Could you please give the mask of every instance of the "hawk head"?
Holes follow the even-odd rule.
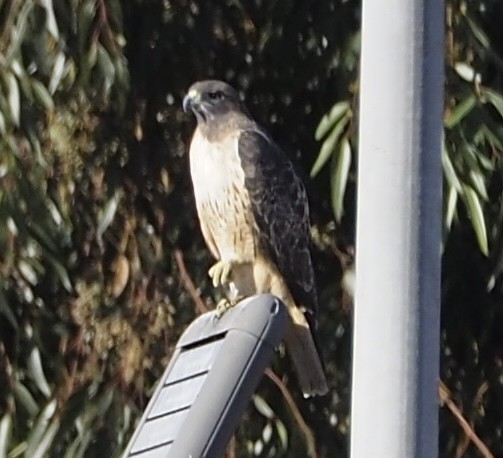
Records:
[[[199,124],[205,124],[210,123],[218,117],[220,121],[221,117],[232,113],[247,112],[239,97],[239,94],[228,84],[222,81],[214,80],[207,80],[194,83],[189,89],[183,101],[183,109],[186,111],[191,110],[196,117]]]

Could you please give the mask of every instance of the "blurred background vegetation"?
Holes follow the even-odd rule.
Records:
[[[225,79],[242,91],[254,116],[268,128],[304,171],[311,202],[315,261],[320,293],[321,334],[332,392],[326,399],[306,401],[300,396],[288,363],[279,356],[261,384],[229,449],[228,456],[291,457],[348,455],[350,359],[355,210],[360,2],[353,0],[218,0],[0,0],[0,457],[75,457],[120,456],[180,333],[195,316],[217,300],[205,274],[211,262],[197,225],[186,152],[195,120],[181,111],[181,99],[192,81],[210,77]],[[448,0],[446,19],[446,81],[444,167],[444,215],[440,416],[441,457],[503,456],[503,199],[503,6],[499,0]]]

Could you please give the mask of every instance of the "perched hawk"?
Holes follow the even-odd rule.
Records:
[[[259,293],[270,293],[280,298],[287,306],[291,320],[286,338],[287,349],[294,365],[304,396],[323,395],[328,391],[324,370],[313,337],[317,300],[312,263],[309,248],[309,212],[305,189],[288,158],[264,130],[251,117],[234,89],[222,81],[202,81],[193,84],[183,102],[183,109],[192,111],[197,119],[197,126],[190,146],[190,167],[199,219],[204,238],[217,263],[208,271],[215,286],[221,285],[228,286],[231,293],[229,300],[231,304],[242,298]]]

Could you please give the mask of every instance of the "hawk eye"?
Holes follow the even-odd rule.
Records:
[[[208,95],[211,100],[218,100],[223,99],[224,95],[222,91],[217,91],[213,92],[209,92]]]

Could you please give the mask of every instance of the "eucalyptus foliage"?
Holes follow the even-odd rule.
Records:
[[[320,330],[332,392],[326,399],[305,401],[299,393],[287,359],[279,355],[272,366],[282,381],[264,377],[234,441],[237,456],[347,456],[349,421],[351,286],[354,246],[358,103],[358,78],[360,2],[352,0],[304,1],[218,0],[4,0],[0,2],[0,389],[0,456],[120,456],[180,333],[204,306],[210,307],[220,298],[206,280],[210,259],[198,229],[185,152],[194,123],[179,107],[185,91],[194,80],[212,77],[224,79],[241,89],[254,116],[270,130],[303,170],[311,199],[315,261],[320,294]],[[442,158],[444,170],[443,310],[441,376],[455,405],[495,456],[503,455],[502,265],[503,39],[501,29],[503,10],[498,0],[447,1],[445,137]],[[450,411],[441,406],[441,456],[479,456]]]

